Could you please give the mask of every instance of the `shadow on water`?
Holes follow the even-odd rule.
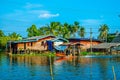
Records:
[[[1,72],[0,74],[1,80],[23,80],[21,79],[30,80],[41,80],[39,79],[46,80],[112,80],[114,79],[112,71],[112,66],[115,66],[116,77],[117,79],[118,80],[120,79],[120,57],[101,57],[97,58],[89,57],[74,57],[76,58],[66,56],[64,57],[54,57],[48,56],[50,57],[44,56],[9,56],[5,54],[0,54],[0,66]]]

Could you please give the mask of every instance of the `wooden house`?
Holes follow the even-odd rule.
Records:
[[[32,37],[17,41],[9,41],[8,44],[8,50],[12,52],[13,53],[18,53],[20,51],[32,50],[43,51],[47,50],[48,49],[46,41],[47,43],[47,41],[52,39],[56,37],[54,36],[49,35],[47,36],[40,36]]]
[[[86,38],[70,38],[69,41],[71,43],[80,43],[82,45],[81,48],[82,51],[85,51],[90,48],[91,44],[92,46],[97,45],[103,42],[101,42],[101,41],[96,39],[92,39],[92,42],[90,39]]]
[[[92,49],[93,52],[103,52],[107,54],[107,53],[112,54],[117,54],[120,50],[120,43],[101,43],[101,44],[93,46]]]
[[[120,53],[120,34],[116,35],[116,36],[112,41],[111,43],[102,43],[98,45],[93,46],[92,49],[93,52],[102,52],[106,53],[115,54]],[[116,34],[111,34],[114,35]]]

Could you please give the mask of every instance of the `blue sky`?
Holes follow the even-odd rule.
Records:
[[[53,21],[58,21],[62,23],[66,22],[73,25],[74,21],[78,21],[80,24],[81,25],[85,27],[87,32],[85,37],[89,37],[89,29],[92,28],[93,32],[93,36],[95,37],[99,34],[98,32],[98,28],[99,28],[101,24],[106,24],[108,25],[110,29],[110,33],[112,32],[116,32],[117,29],[120,33],[120,17],[117,16],[120,15],[120,0],[1,0],[0,3],[0,29],[4,31],[7,34],[12,32],[16,32],[21,34],[22,36],[26,37],[27,35],[26,29],[32,25],[32,24],[36,24],[37,27],[48,24]]]

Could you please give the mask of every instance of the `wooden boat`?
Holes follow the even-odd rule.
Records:
[[[63,53],[56,53],[56,56],[59,57],[64,57],[67,56]]]

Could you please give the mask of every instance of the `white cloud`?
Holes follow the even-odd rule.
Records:
[[[51,12],[47,10],[44,10],[37,7],[41,7],[43,5],[38,4],[34,4],[28,3],[23,7],[26,9],[19,9],[15,10],[12,12],[4,15],[3,17],[7,19],[11,19],[15,20],[13,19],[20,21],[26,21],[30,22],[40,20],[41,19],[42,21],[43,18],[48,19],[49,18],[58,17],[59,15],[59,13],[53,14],[51,14]]]
[[[59,13],[55,14],[47,13],[41,13],[39,16],[39,18],[47,18],[58,17],[59,15]]]
[[[26,6],[25,4],[24,8],[28,9],[35,8],[39,8],[44,6],[40,4],[36,4],[26,3]]]
[[[22,10],[15,10],[13,11],[15,12],[4,15],[4,18],[14,19],[22,21],[34,21],[40,19],[44,19],[42,18],[46,19],[56,17],[60,16],[59,15],[59,13],[53,14],[50,13],[52,12],[45,10],[24,10],[26,11]]]

